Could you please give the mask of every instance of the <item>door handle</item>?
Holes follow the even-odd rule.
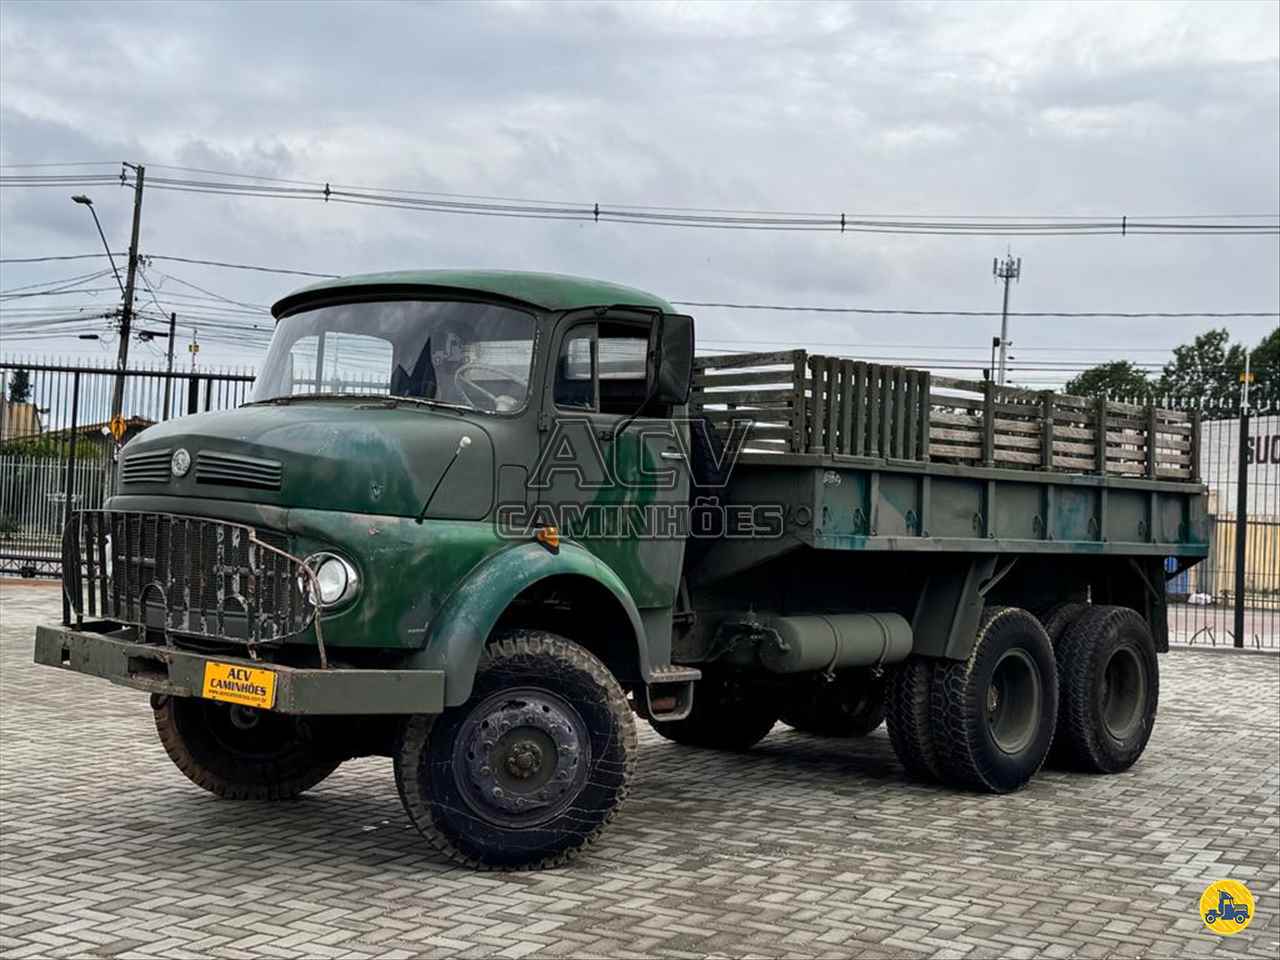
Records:
[[[659,455],[662,459],[669,460],[684,460],[684,454],[676,451],[661,451]]]

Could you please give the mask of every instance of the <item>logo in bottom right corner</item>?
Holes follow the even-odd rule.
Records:
[[[1215,933],[1222,935],[1233,935],[1246,929],[1252,920],[1255,912],[1255,901],[1247,887],[1241,882],[1229,879],[1220,879],[1209,884],[1202,893],[1199,903],[1201,917],[1206,927]]]

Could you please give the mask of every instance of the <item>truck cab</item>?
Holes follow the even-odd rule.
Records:
[[[266,544],[276,544],[319,575],[316,616],[304,630],[276,630],[283,649],[257,652],[302,662],[318,658],[317,631],[327,658],[355,662],[414,654],[416,667],[442,670],[460,654],[427,640],[456,634],[459,622],[489,629],[523,589],[554,575],[565,597],[589,591],[597,615],[634,634],[629,651],[615,641],[599,651],[621,678],[633,683],[652,670],[638,640],[669,618],[679,578],[683,540],[593,539],[547,549],[545,532],[566,502],[643,507],[680,504],[689,497],[687,473],[666,469],[673,484],[647,483],[667,456],[683,456],[670,416],[686,398],[692,327],[662,300],[614,285],[534,274],[438,272],[373,276],[315,285],[276,304],[277,330],[247,406],[157,425],[121,450],[118,490],[106,509],[121,514],[191,515],[253,527]],[[469,697],[469,678],[462,671],[445,685],[444,702],[461,703]],[[168,612],[150,625],[162,631],[179,620],[176,583],[165,591]],[[665,373],[683,365],[684,391],[658,383],[659,360]],[[489,584],[483,592],[460,590],[468,575],[483,573]],[[180,572],[156,558],[160,581]],[[210,626],[207,641],[227,642]]]

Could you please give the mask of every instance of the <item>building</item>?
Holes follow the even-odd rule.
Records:
[[[0,395],[0,443],[15,439],[38,436],[42,434],[42,422],[39,408],[32,402],[13,402]]]

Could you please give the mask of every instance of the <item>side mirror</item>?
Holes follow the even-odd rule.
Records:
[[[691,386],[694,346],[694,319],[688,315],[662,314],[651,327],[646,371],[651,400],[662,405],[681,405],[687,402]]]

